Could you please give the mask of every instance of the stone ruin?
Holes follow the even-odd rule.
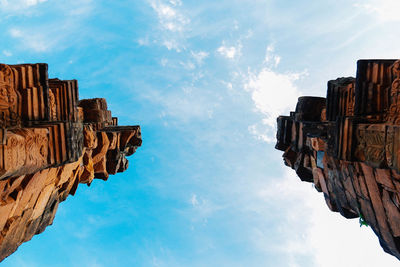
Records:
[[[369,225],[378,237],[384,251],[400,259],[400,60],[358,60],[356,78],[339,78],[328,82],[327,97],[299,97],[295,112],[290,112],[290,116],[278,116],[277,139],[276,149],[284,151],[283,157],[285,164],[295,170],[302,181],[313,183],[317,191],[322,192],[329,208],[347,218],[359,218],[361,225]]]
[[[118,126],[118,119],[111,116],[105,99],[101,98],[79,100],[77,80],[48,79],[48,64],[32,64],[10,65],[0,64],[0,261],[11,254],[24,242],[28,241],[36,234],[42,233],[48,225],[52,224],[58,205],[70,195],[74,195],[80,182],[89,185],[96,178],[107,180],[109,175],[125,171],[129,165],[126,156],[132,155],[142,143],[140,126]]]

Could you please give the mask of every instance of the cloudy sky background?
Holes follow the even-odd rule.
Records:
[[[278,114],[287,114],[295,105],[299,95],[325,96],[327,80],[355,74],[356,60],[362,58],[399,58],[400,1],[394,0],[341,0],[311,1],[223,0],[219,1],[169,0],[0,0],[0,61],[10,64],[44,62],[49,64],[50,77],[79,80],[80,98],[106,97],[114,116],[118,116],[122,125],[142,125],[143,146],[131,157],[129,171],[112,177],[106,182],[96,181],[89,187],[81,184],[76,195],[60,205],[54,223],[43,234],[36,236],[3,262],[3,266],[288,266],[398,266],[398,260],[384,253],[371,229],[359,226],[358,220],[347,220],[328,210],[322,196],[309,184],[300,182],[294,173],[283,165],[280,151],[274,151],[275,119]]]

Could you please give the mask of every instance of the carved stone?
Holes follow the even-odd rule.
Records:
[[[90,184],[95,178],[106,180],[112,174],[126,170],[128,163],[126,156],[132,155],[141,144],[141,132],[139,126],[117,126],[117,118],[111,117],[111,113],[107,108],[106,100],[102,98],[79,100],[77,80],[48,79],[47,64],[32,64],[10,65],[0,64],[0,261],[12,253],[24,242],[28,241],[36,234],[43,232],[46,227],[52,223],[59,203],[63,201],[70,195],[74,195],[80,183]]]
[[[400,100],[400,60],[358,60],[356,78],[340,78],[328,82],[327,99],[312,97],[300,97],[295,111],[288,116],[278,116],[277,143],[275,148],[284,151],[283,157],[285,164],[294,169],[302,181],[313,182],[317,191],[323,192],[327,205],[332,211],[339,212],[346,218],[354,218],[359,217],[369,225],[376,234],[384,251],[400,259]]]

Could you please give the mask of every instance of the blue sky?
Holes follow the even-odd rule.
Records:
[[[347,220],[327,208],[322,196],[309,184],[300,182],[293,171],[284,166],[280,152],[274,150],[275,117],[294,109],[298,95],[326,95],[326,81],[339,77],[355,75],[356,60],[362,58],[398,58],[400,53],[398,29],[400,25],[399,2],[395,0],[278,1],[254,0],[187,1],[183,0],[0,0],[1,29],[0,61],[10,64],[48,62],[50,76],[62,79],[79,79],[80,98],[106,97],[114,116],[118,116],[122,125],[142,125],[143,145],[130,159],[129,169],[124,173],[113,176],[106,182],[97,179],[90,187],[81,184],[76,195],[61,204],[53,224],[4,261],[1,266],[288,266],[398,266],[395,258],[384,253],[370,228],[360,228],[357,220]]]

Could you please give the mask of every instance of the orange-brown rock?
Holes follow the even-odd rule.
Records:
[[[301,180],[314,183],[317,190],[323,193],[330,210],[339,212],[346,218],[360,218],[360,223],[367,223],[377,235],[381,245],[385,251],[400,259],[400,60],[358,60],[356,78],[340,78],[328,82],[327,97],[300,97],[295,111],[288,116],[280,116],[277,120],[278,124],[276,149],[282,150],[285,164],[294,169]]]
[[[111,117],[111,113],[107,108],[106,100],[102,98],[79,100],[77,80],[48,79],[47,64],[33,64],[11,65],[0,64],[0,261],[15,251],[19,245],[31,239],[33,235],[41,233],[53,220],[59,203],[75,193],[79,183],[89,184],[96,178],[106,180],[109,175],[124,171],[128,166],[127,156],[132,155],[141,144],[140,126],[117,126],[117,118]]]

